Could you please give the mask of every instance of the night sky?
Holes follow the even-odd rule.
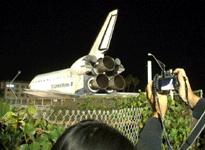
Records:
[[[118,17],[109,50],[106,54],[114,58],[119,57],[125,68],[124,77],[129,74],[139,77],[140,83],[139,88],[144,90],[147,80],[147,61],[152,59],[153,69],[153,75],[161,72],[160,68],[152,57],[148,57],[146,53],[151,53],[166,65],[166,69],[185,68],[193,89],[194,90],[201,89],[205,90],[205,70],[204,66],[205,46],[205,40],[204,36],[205,32],[204,4],[200,1],[190,2],[185,1],[181,2],[173,2],[169,1],[163,2],[145,1],[147,2],[131,1],[116,1],[111,2],[103,1],[84,1],[86,2],[77,1],[73,2],[69,1],[27,1],[19,2],[15,1],[2,3],[0,16],[2,21],[0,27],[1,34],[0,47],[0,71],[0,80],[12,80],[19,70],[22,72],[16,80],[30,81],[38,74],[68,68],[79,58],[89,53],[93,43],[99,32],[109,12],[115,9],[119,9]]]

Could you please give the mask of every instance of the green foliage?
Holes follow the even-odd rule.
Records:
[[[191,130],[190,124],[192,116],[191,112],[185,103],[178,97],[177,97],[173,100],[172,101],[170,97],[168,97],[168,107],[164,121],[165,126],[167,134],[169,138],[170,142],[174,149],[179,149],[182,144],[185,140],[189,134]],[[165,143],[162,147],[165,149],[167,149],[167,145]],[[163,138],[163,141],[165,141],[165,138]]]
[[[3,103],[0,99],[0,118],[4,116],[9,110],[10,112],[10,107],[8,103],[4,102]]]
[[[9,149],[36,150],[41,150],[39,149],[46,150],[51,149],[52,145],[55,143],[58,138],[65,130],[64,126],[59,125],[55,125],[50,123],[46,120],[41,118],[36,118],[35,115],[37,113],[37,109],[32,105],[29,105],[26,109],[22,108],[14,108],[10,111],[6,113],[5,117],[1,118],[0,135],[0,143],[2,143],[2,145],[0,145],[3,149]]]
[[[0,121],[0,146],[6,149],[21,149],[25,150],[29,149],[33,149],[37,150],[40,149],[44,150],[51,149],[52,146],[63,132],[66,131],[64,127],[60,125],[52,124],[48,121],[44,119],[40,118],[36,118],[35,115],[38,111],[33,105],[29,105],[26,109],[22,108],[16,108],[10,109],[6,103],[4,107],[5,109],[7,106],[7,110],[2,112],[7,112],[6,115],[1,115]],[[179,149],[179,148],[189,134],[191,130],[192,126],[190,124],[192,120],[192,115],[191,111],[181,99],[177,96],[173,101],[169,96],[168,101],[168,107],[164,123],[165,125],[166,131],[173,149]],[[78,106],[81,110],[96,110],[94,109],[108,110],[128,108],[137,108],[141,107],[143,109],[139,123],[139,127],[142,128],[144,124],[148,119],[151,116],[152,112],[150,109],[149,103],[147,102],[145,92],[139,91],[139,96],[127,97],[103,97],[88,97],[84,100],[77,100]],[[167,149],[164,136],[162,140],[163,142],[162,149]],[[2,113],[0,114],[6,114]],[[136,134],[139,135],[139,133]]]

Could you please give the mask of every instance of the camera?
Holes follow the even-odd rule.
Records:
[[[173,71],[171,70],[167,71],[163,71],[161,72],[161,76],[160,76],[157,74],[155,75],[154,80],[154,87],[157,92],[163,92],[167,91],[174,90],[177,92],[178,92],[179,86],[178,75],[171,72]]]

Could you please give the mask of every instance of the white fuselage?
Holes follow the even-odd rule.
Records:
[[[70,69],[70,68],[66,69],[65,69],[48,73],[37,75],[31,82],[29,86],[30,89],[37,90],[46,90],[61,91],[67,93],[75,93],[76,90],[82,88],[83,88],[83,76],[81,75],[71,74]],[[77,83],[79,84],[74,84]]]

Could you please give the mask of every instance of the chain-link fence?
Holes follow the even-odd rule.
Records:
[[[42,117],[51,123],[59,124],[63,125],[67,128],[83,120],[91,119],[100,121],[101,122],[105,123],[118,130],[125,136],[129,139],[134,143],[135,143],[138,138],[139,128],[139,123],[141,120],[141,114],[143,110],[142,108],[126,108],[128,109],[113,110],[109,111],[95,110],[88,110],[84,111],[80,110],[70,110],[72,111],[66,110],[62,110],[54,111],[53,109],[43,110],[39,111],[37,116],[41,116]]]
[[[38,107],[38,113],[36,117],[41,117],[45,119],[51,123],[64,125],[67,128],[83,120],[90,119],[97,120],[101,122],[105,123],[115,128],[128,138],[134,143],[136,143],[136,139],[138,139],[139,129],[139,123],[141,120],[142,108],[131,108],[116,110],[111,109],[107,110],[89,110],[89,105],[84,108],[78,109],[79,105],[76,103],[78,102],[82,104],[85,102],[85,99],[78,99],[78,101],[75,99],[68,99],[70,100],[64,99],[3,99],[3,101],[9,103],[11,107],[27,107],[27,105],[33,105],[37,107]],[[98,104],[98,106],[102,106],[101,108],[105,107],[110,108],[116,105],[116,102],[113,100],[102,99],[98,99],[96,100],[92,100],[91,104],[93,105]],[[52,110],[50,105],[54,106]]]

